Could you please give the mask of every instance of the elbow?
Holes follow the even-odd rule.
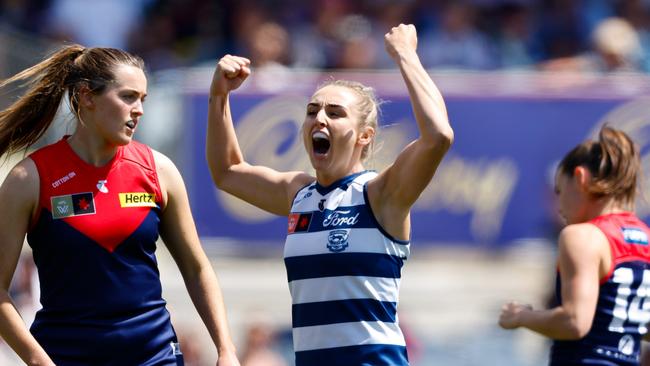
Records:
[[[569,328],[565,336],[564,336],[559,339],[566,340],[579,340],[583,338],[588,334],[589,330],[587,327],[587,329],[578,327],[571,327],[573,328]]]
[[[438,140],[440,140],[440,143],[448,149],[453,144],[454,140],[454,133],[453,128],[449,127],[443,131],[439,132]]]
[[[562,335],[557,339],[566,340],[578,340],[584,338],[589,332],[591,328],[591,323],[587,323],[586,321],[581,321],[577,319],[569,319]]]
[[[221,183],[222,185],[222,180],[223,174],[221,173],[217,163],[212,159],[211,158],[209,154],[206,154],[206,159],[212,180],[216,186],[220,188]]]
[[[245,166],[245,164],[229,164],[225,165],[219,164],[209,164],[209,169],[212,180],[216,187],[217,188],[222,191],[233,194],[237,189],[238,181],[236,177],[241,170],[241,168]]]
[[[221,164],[220,160],[210,154],[206,154],[206,159],[210,174],[213,182],[219,189],[223,189],[224,181],[227,175],[228,169],[222,164]]]
[[[215,173],[211,171],[211,174],[212,180],[215,185],[218,189],[223,190],[224,185],[222,177],[222,175],[220,174]]]
[[[449,150],[454,141],[454,131],[450,127],[443,130],[437,131],[431,135],[428,145],[433,149],[437,151],[441,151],[445,152]]]
[[[225,190],[226,186],[226,181],[225,176],[226,178],[226,172],[210,168],[210,172],[212,179],[212,180],[216,187],[221,190]]]

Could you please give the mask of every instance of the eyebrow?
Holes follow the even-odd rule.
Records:
[[[146,93],[142,93],[136,89],[131,88],[127,87],[126,86],[123,90],[124,92],[131,93],[135,93],[141,95],[142,98],[144,98],[148,96],[148,94]]]
[[[326,103],[325,107],[340,108],[345,110],[347,109],[345,106],[337,104],[331,103],[327,104]],[[321,106],[321,103],[313,102],[309,102],[311,103],[308,103],[307,107],[317,107]]]

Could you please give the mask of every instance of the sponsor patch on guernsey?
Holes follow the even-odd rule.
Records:
[[[90,192],[86,192],[82,193],[78,193],[67,195],[57,196],[51,197],[52,217],[55,219],[60,219],[73,216],[77,216],[95,214],[95,207],[93,194]]]
[[[293,213],[289,215],[288,222],[288,233],[303,232],[308,232],[312,217],[312,213]]]
[[[120,206],[123,208],[130,207],[156,207],[156,197],[154,193],[137,192],[131,192],[129,193],[119,193]]]
[[[627,228],[623,227],[622,230],[623,238],[627,243],[644,245],[648,245],[648,236],[645,231],[638,228],[634,228],[630,227]]]

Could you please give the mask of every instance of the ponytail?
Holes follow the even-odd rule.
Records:
[[[27,80],[28,92],[6,109],[0,112],[0,156],[6,153],[12,153],[33,144],[42,136],[53,121],[67,87],[66,82],[76,58],[83,53],[84,47],[77,45],[70,45],[58,51],[48,58],[38,64],[31,67],[0,83],[0,88],[17,81]]]
[[[28,91],[8,108],[0,112],[0,156],[6,153],[12,153],[32,145],[43,135],[51,124],[61,103],[62,99],[67,90],[70,107],[78,119],[79,113],[78,92],[82,85],[88,87],[91,92],[97,94],[102,93],[108,84],[114,81],[114,69],[119,65],[134,66],[144,70],[144,62],[138,57],[121,50],[112,48],[87,48],[74,44],[62,48],[41,62],[0,83],[0,88],[17,81],[27,80]]]
[[[559,171],[569,176],[573,176],[574,169],[578,166],[584,166],[591,172],[592,179],[588,187],[589,192],[595,197],[601,197],[610,196],[623,203],[632,206],[636,197],[637,178],[641,168],[639,152],[632,140],[622,131],[605,126],[599,131],[599,141],[588,141],[579,145],[567,154],[559,165]]]

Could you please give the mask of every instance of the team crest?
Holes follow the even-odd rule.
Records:
[[[335,253],[343,251],[348,247],[348,240],[349,230],[333,230],[329,232],[327,248],[332,252],[336,252]]]

